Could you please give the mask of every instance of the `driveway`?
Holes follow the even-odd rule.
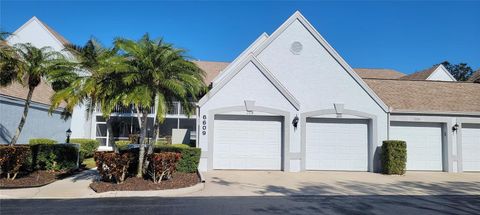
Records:
[[[408,172],[403,176],[393,176],[364,172],[308,172],[294,173],[275,171],[212,171],[204,173],[206,181],[204,190],[191,194],[191,196],[254,196],[271,195],[275,196],[290,195],[480,195],[480,173],[455,173],[433,172]]]

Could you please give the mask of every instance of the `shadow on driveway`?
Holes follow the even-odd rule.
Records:
[[[0,214],[87,214],[91,215],[98,214],[197,214],[327,214],[477,214],[480,210],[480,196],[458,195],[428,196],[395,196],[364,195],[360,196],[279,196],[239,197],[191,197],[169,198],[118,198],[84,199],[64,200],[60,199],[46,200],[0,200]]]

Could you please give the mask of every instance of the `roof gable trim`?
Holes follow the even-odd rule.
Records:
[[[298,20],[326,50],[339,64],[360,86],[385,112],[389,112],[388,106],[383,102],[380,98],[362,79],[348,64],[333,48],[320,34],[308,21],[299,11],[297,11],[286,21],[263,43],[253,53],[255,57],[256,57],[274,41],[278,37],[293,23]]]
[[[253,55],[249,53],[248,57],[235,67],[216,85],[204,96],[200,100],[198,103],[199,106],[202,106],[210,99],[228,83],[237,74],[250,62],[254,64],[259,70],[274,86],[290,103],[294,106],[296,110],[300,110],[300,104],[298,100],[278,81],[271,72],[267,70],[265,66]]]
[[[33,22],[35,22],[39,24],[54,40],[56,42],[61,46],[59,47],[65,48],[64,44],[54,35],[54,33],[49,30],[42,21],[41,21],[35,16],[32,17],[32,18],[25,23],[19,28],[12,33],[6,40],[7,42],[19,32],[23,30],[26,27]]]

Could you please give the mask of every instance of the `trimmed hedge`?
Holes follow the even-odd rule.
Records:
[[[382,148],[382,165],[384,174],[394,174],[403,175],[406,170],[407,150],[407,146],[405,141],[397,140],[390,140],[386,141],[383,141]]]
[[[174,144],[170,145],[165,145],[155,146],[154,153],[169,152],[173,152],[180,153],[181,157],[176,166],[178,172],[193,173],[197,171],[200,159],[201,152],[200,148],[189,147],[188,145],[182,144]],[[121,150],[121,153],[130,152],[135,156],[134,160],[132,162],[131,166],[135,167],[129,170],[132,174],[136,171],[136,166],[138,161],[138,153],[139,149],[137,148],[131,149]]]
[[[130,153],[126,153],[120,154],[113,152],[95,152],[94,157],[96,163],[97,169],[103,181],[112,181],[118,184],[122,184],[127,176],[128,170],[132,161],[132,157]]]
[[[37,144],[30,146],[32,153],[32,166],[34,169],[49,170],[64,170],[75,169],[77,164],[77,159],[78,153],[77,149],[74,145],[68,144]],[[79,160],[80,164],[83,160]]]
[[[98,148],[100,145],[100,144],[97,140],[93,139],[86,139],[78,138],[74,138],[70,140],[70,143],[73,143],[80,144],[80,152],[83,158],[89,158],[93,157],[95,152]]]
[[[29,140],[29,145],[44,144],[56,144],[59,143],[55,140],[50,139],[46,138],[33,138]]]
[[[0,174],[6,174],[6,179],[14,180],[23,167],[29,164],[29,160],[31,156],[30,146],[18,146],[20,145],[10,146],[5,145],[0,147]]]
[[[130,140],[118,140],[120,141],[115,141],[115,144],[118,150],[124,150],[128,149],[128,145],[132,143]]]

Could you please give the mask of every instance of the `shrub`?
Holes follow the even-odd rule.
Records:
[[[128,145],[132,143],[131,141],[127,140],[128,141],[122,140],[118,141],[115,141],[115,144],[118,150],[124,150],[128,149]]]
[[[89,158],[93,157],[95,151],[97,150],[100,145],[100,144],[97,140],[93,139],[86,139],[78,138],[75,138],[70,140],[71,144],[72,143],[80,144],[80,152],[83,158]]]
[[[407,154],[406,143],[405,141],[397,140],[390,140],[388,141],[383,141],[382,150],[382,165],[384,174],[395,174],[404,175],[406,168],[406,164]]]
[[[59,143],[55,140],[44,138],[34,138],[29,140],[29,145],[44,144],[56,144]]]
[[[170,145],[162,145],[160,146],[156,145],[154,149],[154,153],[167,152],[173,152],[180,153],[181,157],[176,166],[178,172],[193,173],[197,171],[200,159],[201,152],[200,148],[189,147],[188,145],[182,144],[174,144]],[[131,165],[136,166],[136,162],[138,161],[138,156],[139,148],[135,148],[131,149],[122,150],[121,152],[130,152],[135,157],[133,160]],[[137,169],[132,168],[128,171],[133,174]]]
[[[150,163],[149,162],[148,172],[151,177],[152,178],[154,183],[159,183],[164,179],[170,179],[172,175],[176,170],[177,162],[180,160],[181,154],[176,152],[163,152],[159,153],[154,153],[148,156],[147,159],[149,159]]]
[[[32,165],[34,169],[48,170],[52,171],[63,170],[68,170],[76,168],[77,163],[78,149],[74,145],[68,144],[37,144],[30,146],[32,153]],[[79,162],[83,162],[80,159]]]
[[[119,184],[123,183],[126,177],[128,169],[132,160],[132,157],[130,153],[122,153],[122,154],[111,152],[95,152],[94,158],[96,163],[97,169],[103,181],[113,181]]]
[[[27,146],[0,146],[0,174],[6,173],[6,177],[10,180],[14,180],[20,171],[21,167],[27,164],[31,154],[30,148]]]

